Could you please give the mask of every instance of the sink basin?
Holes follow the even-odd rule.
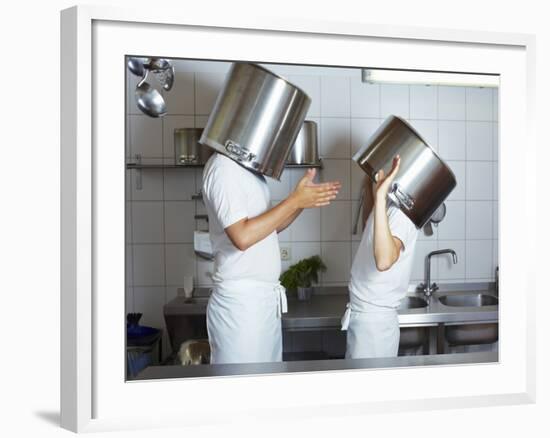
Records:
[[[494,296],[485,294],[478,293],[480,294],[471,294],[449,295],[444,295],[439,297],[439,301],[445,306],[458,307],[478,307],[494,305],[498,305],[498,298]]]
[[[489,323],[487,324],[477,324],[459,325],[445,326],[445,338],[450,346],[455,346],[468,345],[491,344],[498,341],[498,323]]]
[[[411,296],[407,296],[401,300],[398,310],[411,309],[422,308],[427,306],[427,302],[425,299],[418,297]]]
[[[401,327],[400,332],[399,349],[401,353],[400,354],[408,350],[415,350],[426,342],[427,336],[427,332],[425,327]],[[401,300],[398,310],[415,309],[427,307],[427,301],[423,298],[412,296],[407,296]]]
[[[498,341],[498,323],[478,323],[474,324],[446,325],[444,330],[446,342],[451,346],[475,345],[484,344],[491,344]],[[470,294],[444,295],[439,297],[439,301],[445,306],[458,307],[474,307],[493,306],[498,305],[498,298],[492,295],[479,293]]]

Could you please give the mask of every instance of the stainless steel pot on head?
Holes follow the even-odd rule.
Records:
[[[390,192],[388,196],[411,220],[418,229],[423,227],[456,186],[456,179],[452,171],[412,126],[401,118],[393,115],[388,117],[367,142],[355,155],[353,159],[368,175],[373,181],[376,173],[382,168],[387,175],[391,169],[393,157],[399,153],[401,159],[400,168],[395,178]]]
[[[230,68],[201,137],[200,142],[229,157],[248,169],[279,180],[289,153],[301,128],[311,101],[307,94],[285,79],[256,64],[246,63],[234,63]]]

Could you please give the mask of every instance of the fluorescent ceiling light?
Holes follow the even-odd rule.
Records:
[[[495,87],[499,87],[499,76],[486,74],[455,73],[420,71],[397,70],[375,69],[362,69],[362,81],[369,83],[394,83],[413,84],[436,85],[461,86]]]

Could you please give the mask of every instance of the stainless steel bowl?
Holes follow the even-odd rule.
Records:
[[[391,170],[393,157],[398,153],[401,158],[401,164],[388,197],[410,218],[417,228],[423,227],[456,186],[456,179],[452,171],[412,126],[401,118],[393,115],[388,117],[367,142],[355,155],[353,159],[369,176],[373,181],[376,173],[383,168],[386,174]]]
[[[202,128],[179,128],[174,130],[174,137],[175,159],[176,164],[182,165],[197,164],[205,164],[209,157],[213,154],[213,150],[199,143],[203,130]]]
[[[303,124],[289,155],[287,159],[287,164],[309,165],[315,165],[319,163],[318,134],[317,122],[306,120]]]
[[[301,128],[311,101],[307,94],[285,79],[256,64],[246,63],[234,63],[229,71],[201,137],[200,142],[231,158],[246,168],[279,180],[289,153]]]

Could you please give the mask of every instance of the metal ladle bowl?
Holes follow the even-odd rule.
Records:
[[[149,84],[146,80],[149,71],[145,70],[143,77],[137,86],[135,92],[136,103],[139,109],[146,114],[152,117],[159,117],[165,115],[167,111],[166,103],[160,93]]]
[[[128,68],[134,75],[139,76],[143,76],[145,72],[145,67],[143,62],[138,58],[129,58],[128,61]]]
[[[446,212],[446,206],[443,202],[435,211],[423,228],[425,235],[429,236],[433,236],[433,231],[432,224],[437,227],[438,224],[445,218]]]

